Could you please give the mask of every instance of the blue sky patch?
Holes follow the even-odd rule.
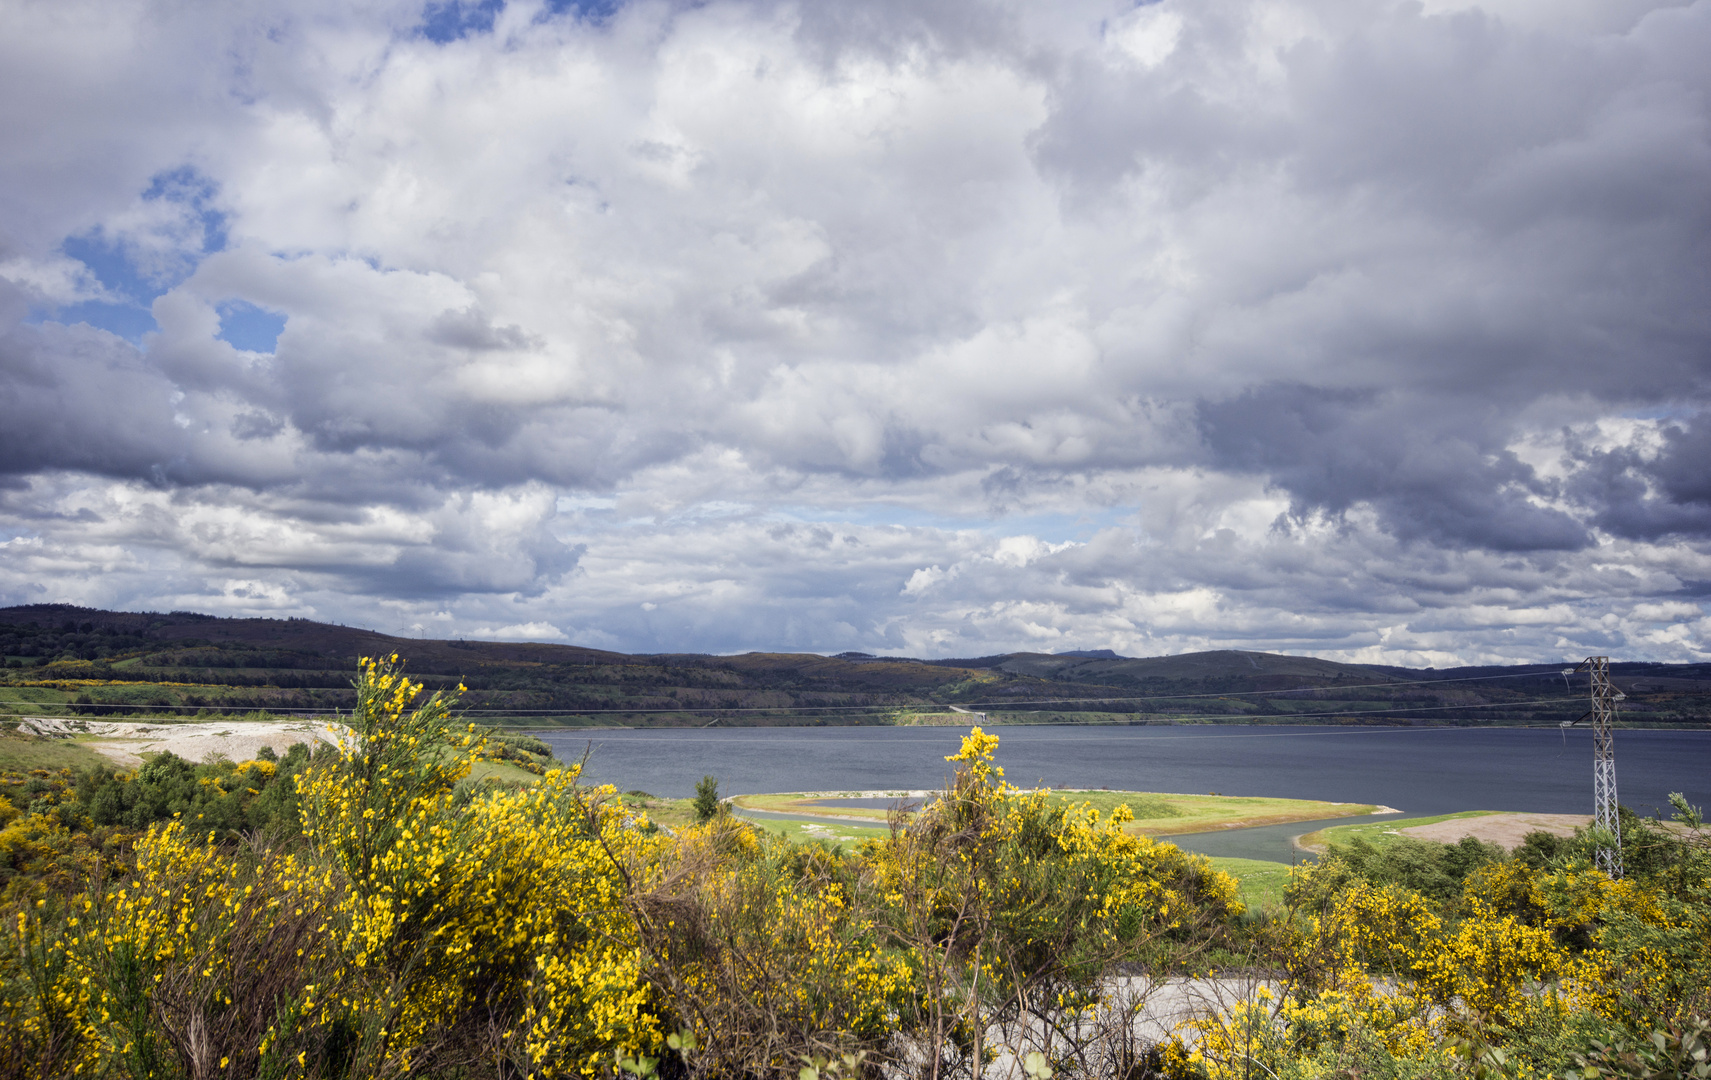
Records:
[[[199,220],[202,232],[201,252],[205,255],[224,250],[228,239],[225,214],[213,207],[213,200],[218,191],[217,183],[191,166],[182,166],[155,175],[142,196],[145,201],[163,200],[167,202],[183,204],[191,208]]]
[[[36,313],[25,322],[37,324],[48,321],[69,325],[83,323],[107,331],[140,347],[144,336],[158,331],[158,325],[147,308],[132,304],[119,304],[96,301],[87,301],[58,308],[49,315]]]
[[[241,300],[233,300],[217,305],[222,324],[216,336],[241,350],[263,353],[273,353],[287,321],[287,316]]]
[[[550,16],[569,14],[577,18],[597,22],[608,18],[616,12],[621,5],[621,0],[547,0],[546,13]]]
[[[132,300],[138,299],[152,291],[152,287],[140,277],[136,267],[120,245],[110,240],[99,231],[79,236],[69,237],[60,245],[65,254],[87,266],[94,276],[109,293]]]
[[[115,334],[137,345],[143,335],[159,330],[150,310],[153,299],[166,291],[148,280],[122,246],[98,231],[68,239],[61,245],[65,254],[87,266],[106,292],[115,298],[112,302],[88,301],[61,307],[44,316],[68,325],[83,322]]]
[[[29,321],[85,322],[139,344],[142,335],[159,329],[150,311],[152,301],[189,277],[205,256],[224,249],[228,239],[226,216],[213,206],[217,185],[190,166],[155,174],[141,196],[144,202],[163,202],[183,207],[186,213],[166,228],[145,236],[129,236],[99,227],[65,239],[60,246],[65,255],[84,264],[113,300],[87,301],[40,313]]]
[[[504,8],[506,0],[440,0],[426,6],[418,32],[424,37],[438,44],[445,44],[471,35],[491,32],[496,17]]]

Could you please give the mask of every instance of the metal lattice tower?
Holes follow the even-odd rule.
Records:
[[[1593,773],[1595,824],[1614,838],[1613,845],[1600,848],[1597,854],[1598,865],[1613,879],[1619,879],[1623,872],[1613,737],[1611,726],[1616,710],[1616,702],[1625,697],[1611,684],[1608,656],[1588,657],[1579,667],[1590,672],[1594,754]]]

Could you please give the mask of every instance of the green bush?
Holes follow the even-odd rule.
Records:
[[[1692,1018],[1683,1026],[1653,1031],[1641,1038],[1615,1040],[1609,1043],[1595,1042],[1590,1052],[1576,1056],[1577,1071],[1568,1075],[1574,1080],[1704,1080],[1711,1077],[1711,1023],[1701,1018]]]
[[[698,823],[703,823],[717,816],[721,808],[716,779],[710,775],[706,775],[697,783],[693,803],[695,818]]]
[[[1444,844],[1401,836],[1381,846],[1359,837],[1347,844],[1333,844],[1323,860],[1327,868],[1313,879],[1316,888],[1337,890],[1358,879],[1374,886],[1397,885],[1439,902],[1449,901],[1460,895],[1466,878],[1482,867],[1507,860],[1510,856],[1500,847],[1467,837],[1455,844]]]

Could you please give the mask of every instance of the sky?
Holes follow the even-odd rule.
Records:
[[[416,637],[555,641],[634,652],[849,651],[932,658],[1104,648],[1139,656],[1240,647],[1418,667],[1576,659],[1711,661],[1711,0],[1200,0],[810,0],[432,0],[0,0],[0,602],[320,619]]]

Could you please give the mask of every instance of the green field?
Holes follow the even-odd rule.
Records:
[[[1283,895],[1292,867],[1281,863],[1237,858],[1209,857],[1213,867],[1235,877],[1239,883],[1238,896],[1251,912],[1276,911],[1284,905]],[[889,836],[889,829],[849,822],[829,821],[823,824],[770,818],[744,817],[745,821],[764,831],[797,842],[825,842],[847,851],[859,845],[864,840]]]
[[[1378,846],[1384,846],[1394,842],[1401,829],[1449,820],[1488,816],[1498,811],[1467,811],[1441,815],[1328,827],[1305,834],[1297,839],[1297,844],[1307,850],[1322,853],[1332,844],[1346,845],[1358,837]]]
[[[34,769],[58,770],[64,768],[79,770],[111,762],[97,752],[73,740],[44,738],[0,729],[0,772],[15,772],[24,773]]]
[[[693,799],[671,799],[661,798],[638,790],[624,793],[618,799],[628,809],[646,813],[650,821],[664,828],[670,829],[691,824],[694,820]]]
[[[1379,808],[1372,805],[1310,800],[1215,795],[1167,794],[1096,790],[1090,791],[1059,789],[1055,794],[1069,801],[1090,803],[1106,817],[1120,805],[1127,805],[1136,818],[1127,830],[1148,835],[1177,835],[1372,814]]]
[[[532,784],[539,780],[538,776],[510,762],[481,760],[471,763],[470,778],[477,780],[492,780],[516,783]]]
[[[824,824],[768,818],[742,817],[745,822],[765,832],[784,837],[794,842],[823,842],[847,851],[857,847],[862,841],[889,836],[889,828],[859,825],[847,822],[828,822]]]
[[[742,809],[763,811],[824,819],[829,823],[842,823],[847,819],[855,819],[882,825],[888,820],[889,809],[867,807],[831,807],[814,805],[818,802],[852,794],[848,792],[798,792],[739,795],[730,800],[733,806]],[[921,798],[899,799],[899,801],[922,802]]]
[[[1224,857],[1209,857],[1213,867],[1237,878],[1239,883],[1238,895],[1250,912],[1275,911],[1282,908],[1284,901],[1283,892],[1293,868],[1285,864],[1267,861]]]
[[[1165,794],[1117,791],[1061,789],[1053,792],[1054,797],[1076,803],[1089,803],[1106,818],[1120,805],[1126,805],[1136,818],[1126,831],[1147,835],[1176,835],[1371,814],[1377,806],[1310,800],[1212,795]],[[830,826],[863,822],[883,826],[889,812],[886,808],[827,806],[817,804],[847,793],[829,792],[747,794],[731,800],[740,808],[821,819]]]
[[[62,705],[73,697],[72,693],[47,686],[25,686],[0,684],[0,715],[29,715],[44,712],[57,715],[63,712]]]

